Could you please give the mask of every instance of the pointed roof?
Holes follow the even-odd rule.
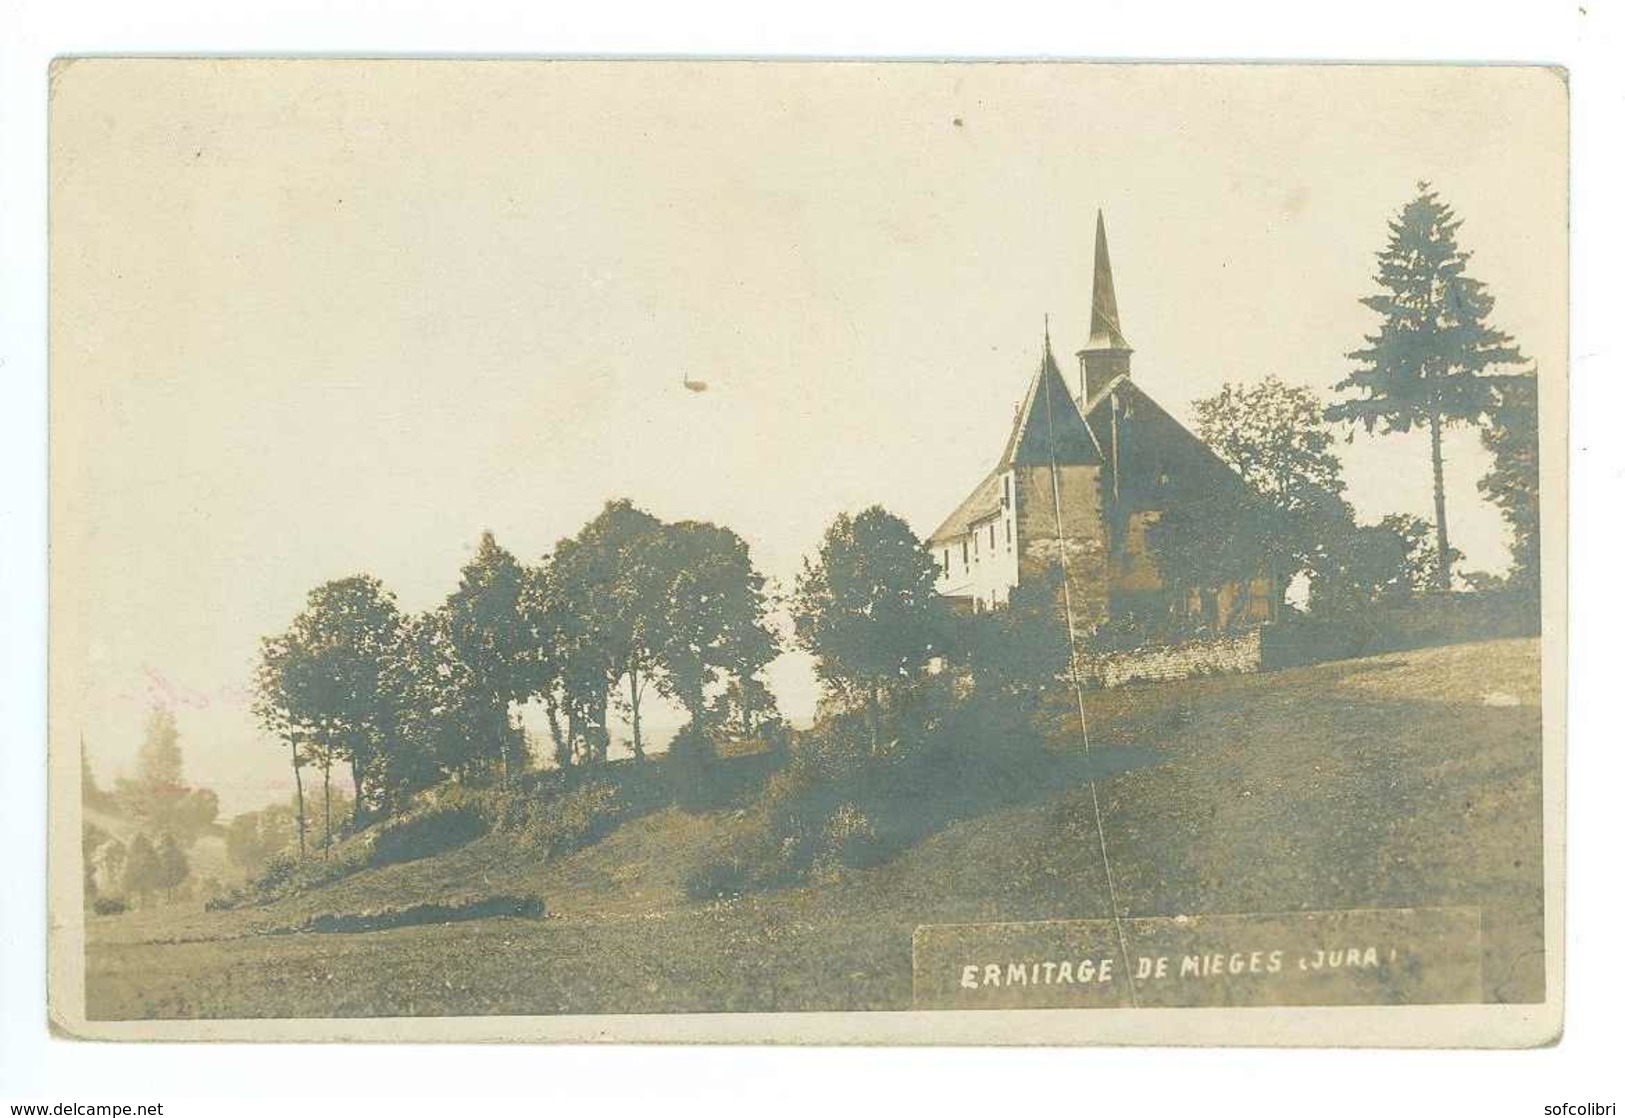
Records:
[[[1103,464],[1103,457],[1093,432],[1085,421],[1056,364],[1046,330],[1043,357],[1018,410],[1007,443],[997,465],[931,535],[930,543],[943,544],[969,532],[976,524],[1000,513],[1003,508],[1001,475],[1014,466]]]
[[[1056,364],[1046,329],[1043,357],[1016,417],[1011,434],[998,465],[999,471],[1017,465],[1048,465],[1052,460],[1058,464],[1099,464],[1103,461],[1096,439],[1084,419]]]
[[[1097,210],[1091,315],[1089,340],[1081,352],[1112,350],[1133,352],[1123,335],[1118,313],[1102,211]]]

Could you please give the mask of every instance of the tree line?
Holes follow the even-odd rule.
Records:
[[[1309,609],[1316,614],[1350,614],[1425,591],[1451,590],[1463,555],[1449,543],[1441,433],[1452,425],[1476,426],[1492,460],[1478,490],[1498,508],[1511,533],[1511,563],[1505,577],[1469,572],[1463,579],[1473,589],[1500,589],[1531,605],[1539,600],[1538,378],[1512,337],[1488,322],[1495,302],[1483,283],[1466,274],[1470,255],[1457,243],[1461,220],[1426,182],[1414,197],[1390,223],[1387,243],[1377,256],[1377,293],[1360,301],[1381,317],[1377,330],[1348,356],[1355,366],[1334,388],[1347,396],[1328,405],[1313,389],[1287,385],[1273,376],[1247,386],[1230,385],[1194,405],[1197,433],[1244,480],[1246,488],[1168,513],[1147,534],[1171,584],[1195,588],[1232,582],[1244,585],[1257,574],[1261,549],[1279,602],[1294,577],[1307,578]],[[1339,434],[1356,426],[1384,435],[1422,429],[1428,434],[1434,507],[1433,522],[1408,514],[1390,514],[1375,524],[1359,524],[1345,497],[1341,462],[1334,449]]]
[[[82,751],[81,796],[86,809],[118,820],[136,832],[124,840],[88,818],[81,831],[86,901],[101,911],[119,911],[130,901],[140,904],[159,894],[171,899],[192,873],[188,852],[201,837],[217,830],[218,798],[214,790],[190,786],[185,779],[177,723],[172,711],[159,707],[148,713],[133,775],[116,777],[110,790],[101,787]]]
[[[609,758],[612,711],[629,721],[634,758],[646,756],[643,710],[650,688],[686,711],[692,736],[707,741],[713,719],[752,731],[777,709],[759,674],[779,652],[779,639],[767,623],[769,595],[744,541],[731,530],[701,521],[664,522],[619,499],[536,564],[522,564],[487,532],[445,602],[420,614],[404,614],[390,591],[373,575],[354,575],[317,586],[288,630],[262,641],[254,713],[287,752],[296,781],[296,822],[301,853],[308,847],[305,770],[321,776],[324,846],[330,842],[333,767],[348,766],[354,794],[352,823],[398,814],[416,793],[442,780],[501,779],[535,762],[515,708],[534,700],[545,713],[554,762],[561,767],[600,765]]]

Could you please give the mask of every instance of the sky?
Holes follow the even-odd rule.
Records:
[[[1390,218],[1427,178],[1465,221],[1458,237],[1498,302],[1493,317],[1550,376],[1566,369],[1566,89],[1554,72],[1528,68],[929,64],[92,61],[57,69],[51,102],[52,734],[58,749],[84,743],[101,780],[130,769],[149,707],[175,708],[191,781],[218,789],[229,814],[291,791],[285,750],[253,723],[248,692],[259,639],[285,628],[315,584],[365,570],[382,578],[409,611],[442,601],[486,528],[526,562],[539,559],[616,496],[667,519],[705,518],[734,528],[783,589],[835,514],[882,503],[927,535],[993,464],[1040,351],[1046,313],[1058,355],[1086,341],[1095,211],[1105,213],[1120,313],[1138,383],[1178,416],[1225,384],[1273,375],[1330,394],[1376,317],[1362,306]],[[1432,514],[1426,438],[1357,436],[1340,448],[1358,515]],[[1471,570],[1505,568],[1505,528],[1474,487],[1488,463],[1472,430],[1446,440],[1451,535]],[[809,714],[815,694],[807,657],[792,654],[769,673],[786,714]]]

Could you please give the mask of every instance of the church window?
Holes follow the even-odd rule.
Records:
[[[969,564],[969,541],[962,541],[962,565],[968,569]]]
[[[1011,520],[1007,518],[1005,521],[1005,538],[1007,546],[1011,544],[1012,540],[1012,527]]]
[[[1009,507],[1010,501],[1010,477],[1007,473],[1003,479],[1003,503],[1005,507]]]

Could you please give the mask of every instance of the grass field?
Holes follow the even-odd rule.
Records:
[[[1027,802],[956,822],[885,864],[799,888],[704,905],[685,899],[683,877],[743,826],[742,813],[663,811],[631,821],[596,845],[544,865],[493,834],[443,856],[365,871],[322,889],[253,909],[208,913],[193,905],[89,920],[87,1008],[90,1019],[905,1009],[911,1005],[910,934],[922,923],[1110,916],[1085,773],[1095,774],[1121,910],[1134,915],[1445,905],[1481,906],[1484,914],[1484,991],[1490,1001],[1538,1001],[1543,995],[1538,641],[1516,640],[1444,647],[1261,675],[1217,678],[1089,695],[1093,756],[1082,766],[1076,722],[1059,702],[1050,733],[1055,777]],[[537,893],[548,905],[545,920],[503,918],[352,934],[265,934],[321,912],[357,912],[476,893]]]

